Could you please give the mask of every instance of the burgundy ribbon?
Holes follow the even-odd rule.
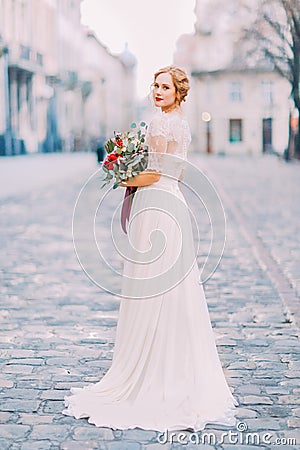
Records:
[[[129,221],[129,219],[131,208],[132,203],[137,187],[133,186],[128,186],[130,187],[127,187],[125,192],[121,213],[121,222],[122,228],[125,234],[127,234],[126,225],[126,221]]]

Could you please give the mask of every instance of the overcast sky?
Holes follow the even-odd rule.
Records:
[[[131,52],[138,58],[137,74],[138,80],[138,96],[143,97],[148,94],[153,74],[157,69],[172,63],[172,59],[178,37],[182,34],[193,32],[195,17],[193,11],[195,4],[195,0],[83,0],[82,5],[82,22],[94,30],[101,41],[114,53],[122,52],[127,42]]]

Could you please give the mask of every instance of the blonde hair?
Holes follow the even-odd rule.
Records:
[[[163,73],[168,73],[171,75],[173,83],[174,83],[176,96],[175,101],[179,106],[182,101],[186,101],[186,97],[190,88],[189,80],[186,72],[182,69],[173,65],[172,65],[159,69],[154,75],[154,83],[159,75]]]

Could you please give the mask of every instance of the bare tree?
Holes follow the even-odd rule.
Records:
[[[246,30],[245,37],[248,42],[248,55],[253,56],[261,60],[266,59],[271,63],[276,71],[290,82],[291,86],[291,96],[298,111],[300,116],[300,94],[299,90],[300,76],[300,0],[257,0],[258,4],[256,9],[255,18],[250,28]],[[295,145],[294,156],[300,159],[300,127],[298,123],[298,133],[295,139]],[[291,146],[291,138],[289,144]]]

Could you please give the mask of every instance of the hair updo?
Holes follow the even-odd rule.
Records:
[[[175,101],[179,106],[182,101],[186,101],[186,97],[190,88],[189,80],[186,72],[182,69],[176,66],[171,65],[158,70],[154,75],[154,83],[159,75],[163,73],[168,73],[171,75],[175,88],[175,94],[176,96]]]

